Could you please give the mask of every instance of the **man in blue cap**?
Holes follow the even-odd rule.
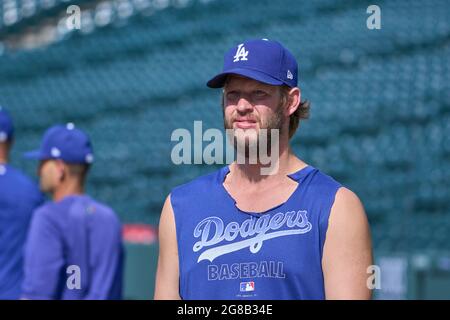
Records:
[[[245,41],[233,47],[225,54],[223,71],[206,83],[210,88],[223,88],[222,104],[225,128],[232,133],[231,139],[238,151],[237,160],[217,171],[173,189],[163,207],[160,223],[160,251],[155,292],[155,299],[366,299],[371,297],[367,271],[372,262],[372,256],[369,229],[363,206],[356,195],[329,176],[298,158],[290,147],[290,141],[299,125],[299,121],[308,117],[310,103],[301,101],[301,92],[298,86],[298,66],[293,54],[278,42],[265,39]],[[256,146],[253,151],[265,148],[275,159],[276,165],[269,164],[260,154],[252,154],[251,146]],[[239,148],[244,159],[239,161]]]
[[[37,185],[20,171],[8,164],[9,155],[13,142],[14,129],[12,120],[9,114],[0,105],[0,299],[16,299],[20,298],[21,287],[23,279],[23,251],[27,233],[32,214],[35,208],[42,204],[44,199]]]
[[[53,201],[46,203],[35,211],[28,236],[25,254],[25,276],[22,299],[67,299],[74,300],[121,299],[122,291],[123,252],[121,234],[121,223],[112,209],[96,201],[84,193],[85,180],[90,166],[94,158],[90,140],[85,133],[70,123],[65,126],[61,125],[54,126],[46,131],[39,150],[28,152],[25,157],[40,160],[39,171],[41,191],[50,193]]]

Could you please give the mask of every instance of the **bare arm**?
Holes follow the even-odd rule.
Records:
[[[344,188],[340,188],[337,193],[333,206],[330,213],[329,224],[326,236],[323,253],[322,264],[324,276],[326,299],[371,299],[371,292],[367,285],[367,280],[369,276],[367,269],[372,263],[372,252],[369,225],[362,203],[356,195],[348,189]]]
[[[162,210],[159,227],[159,255],[156,279],[154,299],[157,300],[180,300],[179,291],[179,272],[178,249],[176,237],[176,231],[174,215],[170,200],[170,194],[166,200]]]

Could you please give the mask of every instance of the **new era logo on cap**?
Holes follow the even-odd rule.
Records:
[[[298,68],[296,60],[292,54],[282,45],[279,42],[266,39],[259,39],[255,40],[249,40],[239,44],[231,49],[225,54],[224,59],[223,71],[207,82],[207,85],[212,88],[222,88],[228,76],[234,74],[242,76],[271,85],[286,85],[290,87],[297,87]]]
[[[0,142],[4,142],[6,141],[8,137],[6,133],[7,132],[1,131],[0,132]]]
[[[87,154],[85,158],[86,163],[93,163],[94,159],[94,156],[91,154]]]
[[[286,75],[287,79],[288,79],[292,80],[293,79],[293,75],[289,69],[287,72],[287,77]]]
[[[51,149],[51,153],[52,157],[56,158],[60,157],[61,153],[59,149],[54,147]]]

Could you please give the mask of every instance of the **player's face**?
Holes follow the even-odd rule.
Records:
[[[281,102],[281,92],[280,87],[268,85],[251,79],[237,76],[230,76],[224,88],[224,119],[225,129],[235,129],[235,135],[239,141],[239,132],[244,132],[246,139],[258,139],[258,134],[261,129],[268,129],[270,135],[270,129],[276,129],[281,130],[286,120]],[[238,131],[236,129],[243,129]]]
[[[53,192],[59,183],[61,176],[61,171],[56,160],[46,160],[41,162],[38,170],[38,174],[40,178],[40,187],[43,192]]]

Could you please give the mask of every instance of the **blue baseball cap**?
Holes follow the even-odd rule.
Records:
[[[92,146],[88,135],[81,130],[76,128],[73,123],[69,123],[66,125],[56,125],[50,128],[45,132],[40,149],[25,153],[25,158],[41,160],[58,159],[70,164],[88,164],[92,163],[94,159]]]
[[[12,120],[8,112],[0,106],[0,143],[8,141],[12,139],[14,132],[14,128]]]
[[[235,74],[259,81],[271,85],[286,85],[290,87],[296,87],[298,79],[298,66],[295,58],[283,45],[276,41],[265,39],[259,39],[257,40],[249,40],[230,49],[224,56],[224,62],[223,71],[207,82],[207,86],[211,88],[222,88],[229,74]]]

